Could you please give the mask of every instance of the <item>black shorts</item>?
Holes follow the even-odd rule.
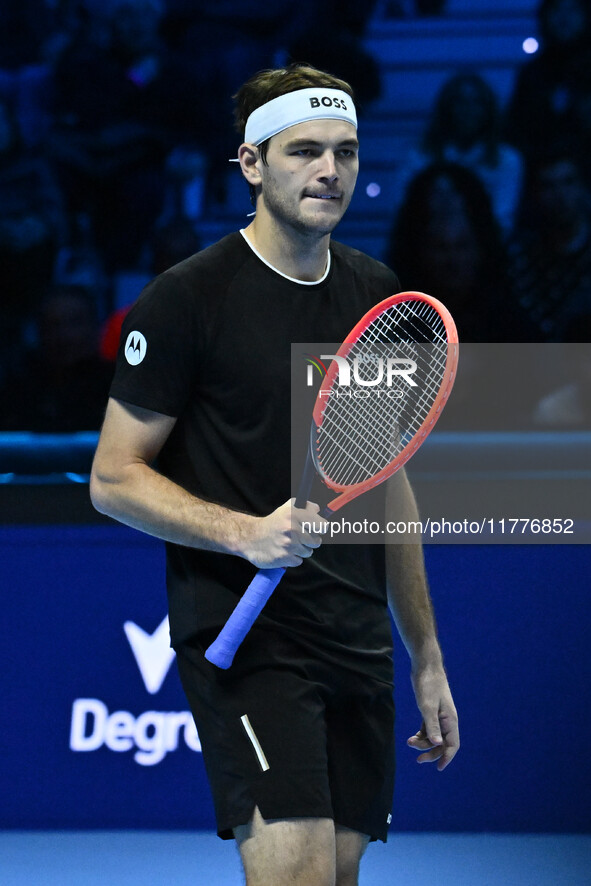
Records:
[[[213,796],[219,837],[232,839],[234,827],[248,823],[256,805],[264,819],[322,817],[385,842],[390,819],[394,776],[394,709],[392,687],[382,682],[373,682],[366,676],[311,657],[287,638],[253,628],[227,672],[209,664],[202,654],[213,636],[203,637],[203,642],[176,650],[180,677],[194,716],[202,746],[204,761]]]

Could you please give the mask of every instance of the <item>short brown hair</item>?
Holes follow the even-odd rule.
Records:
[[[353,88],[349,84],[333,75],[303,63],[293,63],[284,68],[262,70],[246,81],[234,97],[235,103],[235,124],[239,134],[243,137],[247,120],[251,113],[259,107],[277,97],[303,88],[320,87],[343,90],[354,100]],[[259,146],[261,157],[265,163],[268,140]]]

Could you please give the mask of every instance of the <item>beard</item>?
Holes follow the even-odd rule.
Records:
[[[266,208],[270,215],[283,227],[289,227],[301,236],[317,239],[330,235],[340,222],[350,202],[352,194],[344,195],[334,202],[334,207],[323,209],[320,214],[313,211],[313,200],[304,197],[304,192],[286,192],[267,167],[262,193],[259,199],[263,199]],[[322,201],[318,199],[319,208]]]

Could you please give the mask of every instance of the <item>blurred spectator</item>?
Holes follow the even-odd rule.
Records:
[[[589,116],[591,96],[591,9],[588,0],[542,0],[538,9],[541,49],[519,70],[507,113],[507,138],[527,156],[535,154],[548,139],[568,135],[580,144],[588,160],[590,145],[591,120]]]
[[[180,215],[193,222],[200,218],[206,205],[209,165],[206,155],[197,149],[180,146],[172,150],[168,155],[165,167],[165,176],[166,184],[164,204],[162,213],[158,221],[158,225],[162,226],[172,219]]]
[[[366,27],[376,5],[375,0],[367,0],[362,5],[355,0],[324,0],[314,5],[314,16],[309,18],[308,25],[296,39],[292,36],[288,48],[289,61],[303,62],[328,71],[350,83],[354,90],[358,112],[363,113],[370,103],[379,97],[381,90],[381,78],[378,64],[363,46],[362,41]],[[326,39],[324,29],[318,27],[318,21],[331,22],[330,40]]]
[[[238,142],[233,123],[233,102],[231,97],[243,83],[258,70],[283,64],[287,61],[288,47],[314,26],[324,32],[330,26],[331,36],[336,22],[322,19],[322,5],[308,0],[276,0],[272,3],[253,6],[236,0],[219,0],[215,3],[204,0],[168,0],[163,26],[163,34],[169,45],[193,65],[199,84],[196,94],[203,101],[199,113],[206,136],[201,145],[207,150],[209,159],[208,202],[223,203],[226,197],[229,158],[236,156]]]
[[[52,291],[44,301],[38,315],[38,347],[25,358],[21,367],[6,378],[0,394],[0,430],[26,430],[38,432],[69,432],[98,429],[102,421],[112,374],[112,367],[101,359],[98,353],[98,339],[99,327],[93,298],[82,287],[59,287]]]
[[[591,429],[591,313],[575,317],[567,326],[564,336],[564,363],[569,377],[565,384],[552,391],[540,400],[534,412],[533,421],[538,426],[549,429],[572,430]]]
[[[152,258],[150,271],[152,276],[160,274],[166,270],[197,252],[201,247],[201,243],[190,220],[179,212],[165,224],[157,228],[153,235],[151,247]],[[100,353],[105,360],[115,362],[117,355],[122,323],[131,306],[129,304],[118,308],[109,315],[102,329],[100,340]]]
[[[111,305],[111,286],[95,241],[91,219],[87,213],[80,212],[69,218],[69,241],[61,248],[56,259],[53,282],[58,285],[71,286],[80,286],[93,294],[99,315],[104,315]]]
[[[587,188],[591,194],[591,63],[581,67],[578,81],[580,88],[573,97],[573,130],[576,140],[573,144],[572,154],[584,179]]]
[[[178,263],[191,256],[201,248],[200,240],[191,223],[181,216],[177,216],[165,225],[155,231],[152,242],[152,262],[151,271],[153,275],[158,275]]]
[[[176,49],[190,56],[199,55],[204,77],[209,83],[212,97],[226,96],[260,68],[272,64],[276,53],[285,51],[290,41],[298,38],[321,13],[321,5],[305,0],[277,0],[272,4],[249,7],[236,0],[218,0],[216,4],[203,0],[167,0],[162,30],[168,43]]]
[[[367,104],[380,93],[379,67],[361,45],[365,25],[375,6],[375,0],[360,5],[352,0],[320,0],[276,0],[271,4],[248,5],[238,0],[220,0],[216,4],[203,0],[168,0],[162,31],[168,44],[196,66],[196,75],[200,82],[200,95],[206,99],[200,111],[206,138],[202,144],[209,156],[208,199],[214,202],[224,202],[228,170],[228,158],[236,155],[237,137],[233,127],[233,106],[231,95],[257,70],[286,64],[292,61],[310,63],[344,77],[355,89],[358,106]]]
[[[4,0],[0,5],[0,100],[9,102],[14,112],[24,144],[28,147],[38,146],[47,133],[50,122],[51,100],[51,68],[46,59],[46,45],[56,25],[56,11],[53,5],[43,0]]]
[[[103,326],[100,337],[100,356],[106,361],[112,364],[116,361],[123,322],[132,305],[126,305],[113,311],[108,317]]]
[[[568,146],[556,145],[529,162],[524,199],[523,220],[516,228],[508,242],[510,285],[514,297],[526,314],[535,330],[535,341],[561,342],[566,324],[573,315],[591,310],[591,219],[589,194],[583,183],[575,161],[571,158]]]
[[[403,288],[424,291],[442,300],[451,312],[457,324],[460,340],[474,342],[507,342],[528,340],[528,330],[519,311],[511,301],[508,292],[505,254],[500,230],[492,211],[488,195],[480,179],[468,169],[454,164],[441,163],[429,166],[417,175],[410,184],[393,228],[387,261],[396,270]]]
[[[0,323],[11,346],[18,346],[23,326],[31,312],[36,310],[42,294],[50,283],[58,247],[65,237],[66,221],[61,193],[48,163],[34,152],[23,149],[17,122],[13,112],[6,102],[0,101],[0,285],[2,293],[0,304]]]
[[[23,66],[37,63],[43,59],[43,48],[54,22],[54,13],[51,4],[43,0],[2,0],[0,7],[0,70],[17,70]]]
[[[165,186],[165,160],[168,152],[179,142],[193,144],[203,136],[200,105],[204,98],[193,75],[195,65],[189,65],[183,57],[167,48],[159,38],[159,25],[163,9],[160,0],[109,0],[101,6],[85,0],[86,7],[97,26],[84,29],[59,57],[55,67],[56,123],[50,145],[59,167],[72,212],[90,212],[97,242],[109,272],[135,266],[154,223],[161,213]]]
[[[479,176],[487,189],[495,216],[505,231],[513,224],[522,182],[522,160],[518,151],[500,140],[500,113],[497,98],[491,87],[479,74],[463,73],[454,76],[444,84],[435,101],[420,147],[413,148],[401,162],[396,181],[396,192],[402,197],[409,181],[422,169],[431,163],[445,161],[460,164]]]

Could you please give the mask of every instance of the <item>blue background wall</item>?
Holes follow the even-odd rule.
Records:
[[[0,567],[2,627],[1,682],[0,827],[89,827],[180,828],[213,827],[212,811],[200,754],[187,746],[181,728],[178,745],[154,765],[142,765],[133,758],[138,748],[72,751],[69,746],[73,703],[82,698],[98,699],[110,712],[125,711],[128,724],[148,711],[178,713],[187,709],[173,664],[157,693],[148,693],[122,625],[130,619],[150,634],[162,623],[166,610],[162,548],[159,543],[119,526],[0,528]],[[588,682],[591,654],[588,594],[591,559],[590,546],[428,546],[426,555],[449,675],[461,717],[463,746],[454,764],[441,774],[430,766],[417,766],[404,740],[420,725],[410,687],[408,661],[400,642],[396,654],[399,755],[394,830],[584,831],[589,828],[590,763],[587,745],[591,734]],[[140,731],[149,758],[152,729]],[[124,730],[110,744],[125,745]],[[87,720],[87,737],[97,721]],[[163,717],[146,719],[162,724]]]

